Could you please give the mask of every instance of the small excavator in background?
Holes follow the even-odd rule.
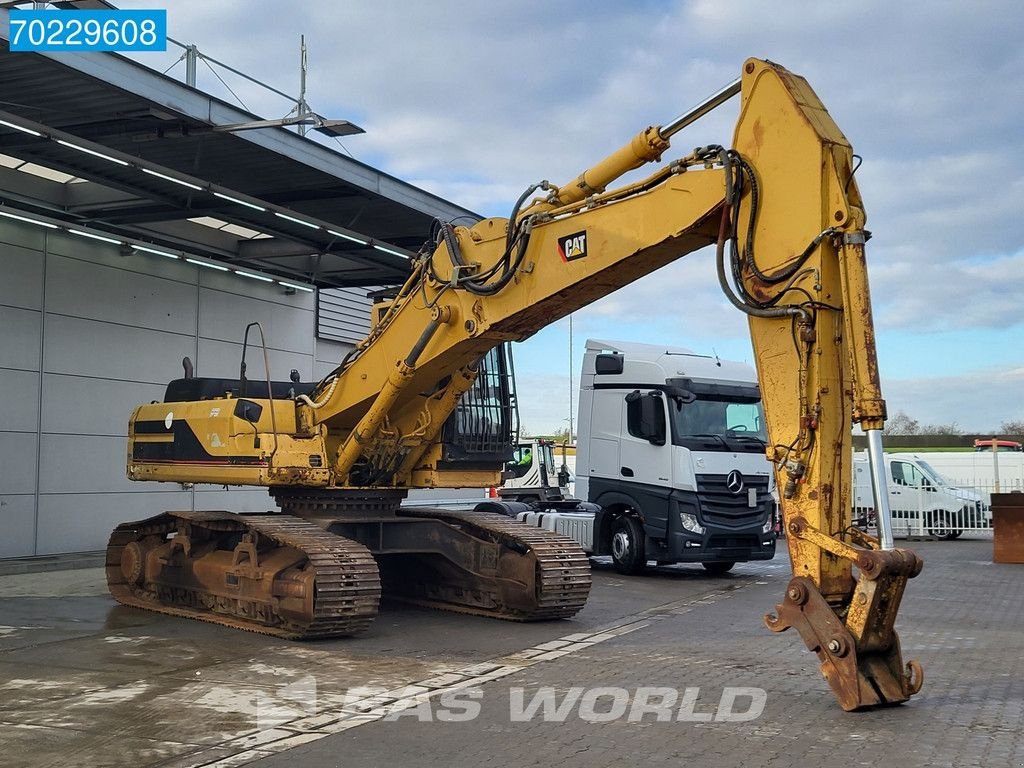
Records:
[[[441,222],[411,267],[407,282],[374,307],[370,333],[329,376],[314,385],[189,377],[170,383],[164,402],[138,406],[129,424],[128,475],[133,480],[269,487],[281,510],[265,514],[182,511],[117,526],[107,552],[107,580],[115,598],[127,605],[295,639],[345,635],[365,630],[375,616],[382,591],[416,603],[507,619],[534,620],[572,616],[584,605],[590,589],[589,562],[577,543],[495,513],[400,508],[406,489],[496,486],[515,443],[514,395],[501,345],[519,339],[700,247],[715,244],[718,279],[729,302],[748,317],[769,436],[766,452],[776,475],[793,573],[778,612],[766,619],[773,630],[797,629],[845,710],[905,701],[920,689],[923,673],[915,662],[904,665],[894,624],[905,586],[923,565],[911,551],[893,548],[879,458],[886,410],[880,389],[865,259],[865,218],[850,145],[806,81],[774,63],[750,58],[738,81],[667,125],[648,129],[562,187],[544,181],[523,192],[508,219],[489,218],[467,227]],[[673,134],[739,92],[742,102],[731,149],[707,145],[661,165],[641,179],[609,189],[623,174],[663,158]],[[850,525],[851,427],[856,422],[870,435],[880,518],[878,539]],[[638,424],[656,425],[661,398],[644,398]],[[687,392],[678,391],[671,407],[687,408]]]

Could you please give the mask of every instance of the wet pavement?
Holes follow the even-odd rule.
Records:
[[[262,768],[400,764],[409,766],[506,765],[626,765],[663,762],[725,765],[1024,765],[1024,566],[992,565],[990,538],[913,544],[926,560],[926,571],[909,587],[899,625],[905,656],[925,664],[925,689],[907,706],[851,715],[840,711],[794,631],[775,637],[764,628],[760,617],[780,599],[790,571],[785,559],[739,566],[728,577],[712,578],[693,565],[661,568],[646,576],[625,577],[598,565],[588,606],[573,620],[522,625],[387,604],[368,634],[352,639],[299,644],[119,607],[107,596],[100,568],[0,577],[0,766],[228,766],[255,763]],[[635,707],[658,688],[649,703],[678,693],[670,714]],[[738,696],[731,710],[739,719],[722,717],[727,689]],[[570,705],[543,716],[547,696]],[[764,706],[760,715],[743,721],[742,713],[755,711],[755,698]],[[630,697],[618,715],[619,696]]]

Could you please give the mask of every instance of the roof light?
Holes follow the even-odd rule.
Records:
[[[363,245],[368,245],[370,241],[334,230],[328,229],[328,233],[334,236],[338,237]]]
[[[161,178],[165,180],[197,191],[201,191],[202,187],[164,174],[147,168],[140,168],[143,172],[153,176]]]
[[[122,240],[109,237],[89,232],[69,228],[68,232],[79,236],[88,238],[117,245],[122,245],[123,241]]]
[[[38,137],[42,137],[41,133],[31,129],[2,120],[0,120],[0,125],[2,125],[24,133]]]
[[[213,192],[214,196],[261,212],[266,212],[267,208],[215,191]]]
[[[374,243],[373,248],[386,253],[408,259],[410,257],[405,253],[382,246],[378,244]]]
[[[202,261],[185,257],[187,262],[195,265],[212,269],[225,272],[231,271],[228,268],[211,262]]]
[[[284,287],[305,292],[313,292],[313,288],[309,286],[305,286],[278,280],[278,283]]]
[[[319,230],[321,226],[280,212],[274,211],[275,215],[279,217],[287,220],[310,228]]]
[[[234,270],[235,274],[244,277],[265,282],[275,282],[272,278],[267,277],[239,270]]]
[[[8,218],[54,230],[59,229],[56,225],[26,217],[3,211],[0,211],[0,215]]]
[[[61,145],[114,163],[125,167],[130,166],[128,162],[122,160],[82,146],[60,139],[55,139],[56,143]]]
[[[134,244],[131,246],[135,250],[166,257],[174,259],[180,259],[181,257],[177,254],[152,248],[151,247]]]

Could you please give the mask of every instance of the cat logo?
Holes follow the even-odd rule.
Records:
[[[557,242],[560,257],[566,262],[576,259],[586,257],[587,253],[587,245],[586,247],[587,233],[584,231],[572,234],[559,238]]]

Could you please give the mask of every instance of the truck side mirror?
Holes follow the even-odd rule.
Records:
[[[630,434],[636,437],[647,440],[654,445],[664,445],[666,441],[666,429],[664,405],[661,393],[656,390],[642,395],[638,389],[625,397],[627,405],[627,427]]]
[[[601,375],[622,374],[624,369],[624,359],[622,355],[618,354],[598,354],[595,360],[595,373]]]

